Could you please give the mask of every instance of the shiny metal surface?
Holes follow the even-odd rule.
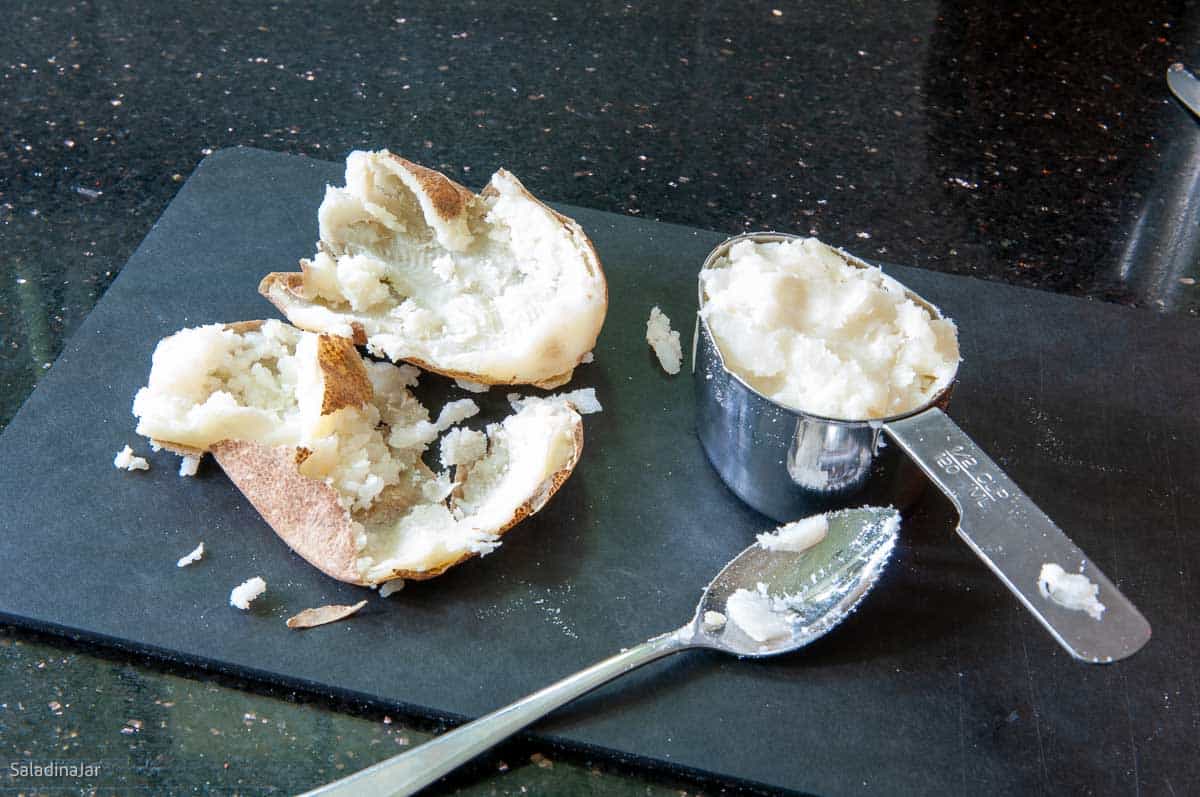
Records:
[[[1193,113],[1200,117],[1200,81],[1180,63],[1176,63],[1167,69],[1167,82],[1173,94]]]
[[[778,521],[785,522],[832,509],[870,504],[895,506],[902,511],[912,507],[927,483],[910,461],[880,439],[884,421],[850,421],[826,418],[786,408],[763,396],[728,369],[704,319],[698,316],[693,346],[693,370],[697,409],[697,432],[707,457],[728,487],[753,508]],[[799,236],[773,232],[738,235],[722,243],[707,258],[702,268],[710,268],[735,243],[747,239],[763,242],[788,241]],[[909,291],[909,296],[940,318],[940,310]],[[867,268],[867,263],[841,252],[849,264]],[[949,397],[949,387],[930,403],[945,404]],[[700,307],[706,301],[701,288]]]
[[[799,553],[766,551],[756,544],[749,547],[727,565],[707,587],[690,625],[682,631],[683,635],[693,635],[699,644],[744,657],[763,657],[791,651],[815,641],[841,622],[852,612],[875,583],[894,549],[900,522],[899,512],[892,508],[864,507],[828,513],[827,536],[814,547]],[[791,638],[765,642],[754,641],[730,621],[718,630],[706,629],[702,621],[706,611],[725,612],[729,597],[740,588],[753,589],[760,582],[767,583],[769,595],[786,595],[794,597],[789,603],[797,614]]]
[[[750,506],[780,521],[865,502],[888,503],[905,510],[914,502],[926,480],[915,469],[923,471],[955,505],[959,514],[958,534],[1074,658],[1090,663],[1111,663],[1133,654],[1150,640],[1150,626],[1136,608],[1082,552],[943,411],[951,388],[911,414],[872,421],[851,421],[822,418],[780,406],[750,387],[727,368],[702,316],[698,318],[693,356],[698,435],[709,459],[725,483]],[[1056,563],[1068,572],[1082,572],[1100,588],[1100,600],[1107,608],[1099,620],[1051,602],[1038,591],[1038,576],[1043,563]],[[737,240],[779,241],[797,237],[773,233],[752,233],[727,240],[710,254],[702,268],[710,268]],[[940,311],[910,291],[908,295],[940,317]],[[855,266],[864,264],[842,253]],[[706,301],[701,287],[700,306]]]
[[[1114,282],[1126,288],[1145,305],[1164,311],[1173,310],[1194,299],[1196,278],[1200,270],[1200,151],[1200,124],[1188,111],[1195,113],[1200,109],[1200,81],[1180,64],[1174,64],[1167,72],[1168,85],[1181,102],[1181,107],[1171,103],[1162,115],[1165,119],[1159,134],[1161,145],[1158,157],[1145,168],[1157,175],[1149,189],[1138,196],[1135,221],[1124,236],[1116,236],[1111,270]]]
[[[1137,609],[1043,511],[942,411],[934,407],[920,414],[886,424],[887,434],[917,462],[955,506],[959,513],[958,534],[1072,656],[1087,663],[1109,663],[1128,657],[1143,647],[1151,636],[1150,625]],[[1083,611],[1064,608],[1039,592],[1038,579],[1043,564],[1056,563],[1069,573],[1080,572],[1099,587],[1098,599],[1106,607],[1098,620]]]
[[[829,632],[853,612],[878,579],[893,550],[899,525],[899,514],[891,509],[865,508],[840,512],[830,516],[828,534],[820,543],[801,553],[768,551],[754,543],[729,562],[707,586],[690,622],[673,632],[659,635],[418,747],[349,776],[306,793],[303,797],[342,795],[357,797],[390,797],[415,793],[557,708],[634,669],[668,655],[691,648],[711,648],[743,657],[761,658],[796,651]],[[727,599],[740,588],[754,590],[760,582],[768,585],[768,595],[794,597],[795,620],[791,637],[765,642],[753,640],[730,622],[717,629],[706,629],[703,620],[706,611],[725,611]]]

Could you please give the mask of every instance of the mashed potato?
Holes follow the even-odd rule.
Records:
[[[852,266],[839,252],[813,238],[776,242],[740,241],[700,275],[705,302],[701,312],[728,368],[756,390],[780,404],[815,415],[848,420],[884,418],[912,411],[926,404],[953,380],[960,359],[955,326],[951,320],[934,318],[926,308],[909,299],[904,288],[877,268]]]
[[[661,366],[666,373],[674,375],[679,373],[682,360],[682,351],[679,332],[672,330],[670,319],[655,305],[651,310],[647,324],[646,339],[658,359]]]

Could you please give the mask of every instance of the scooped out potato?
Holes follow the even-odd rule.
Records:
[[[352,152],[347,161],[344,187],[328,187],[319,211],[320,240],[314,257],[301,261],[301,273],[269,273],[258,288],[296,327],[352,338],[375,354],[480,385],[531,384],[547,388],[565,384],[596,343],[607,309],[607,286],[598,256],[580,225],[543,205],[510,173],[499,169],[479,196],[437,172],[384,152]]]
[[[486,446],[475,445],[471,460],[437,475],[422,462],[422,452],[444,432],[479,411],[471,399],[450,402],[434,420],[411,392],[419,373],[415,367],[365,361],[347,338],[304,332],[276,320],[187,328],[159,342],[147,386],[138,391],[133,408],[139,432],[157,445],[188,456],[209,452],[280,537],[310,563],[338,580],[369,586],[396,578],[427,579],[472,556],[489,553],[499,545],[501,534],[542,507],[571,473],[582,451],[582,421],[567,400],[535,400],[485,430]]]

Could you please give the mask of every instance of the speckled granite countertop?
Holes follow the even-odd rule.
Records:
[[[207,152],[241,144],[339,161],[350,149],[387,147],[477,188],[502,164],[546,199],[733,233],[766,228],[815,234],[863,256],[1146,308],[1145,312],[1198,313],[1200,125],[1168,95],[1163,77],[1170,62],[1197,60],[1200,9],[1195,2],[1052,4],[1013,12],[991,4],[587,3],[407,3],[143,4],[116,2],[18,3],[7,10],[0,53],[0,427],[9,420],[195,165]],[[0,637],[0,792],[274,793],[295,791],[371,762],[426,734],[370,710],[208,677],[9,628]],[[443,788],[466,793],[652,794],[722,790],[718,784],[677,783],[658,774],[595,769],[583,759],[561,760],[516,743]],[[6,762],[96,762],[100,775],[50,778],[15,776]]]

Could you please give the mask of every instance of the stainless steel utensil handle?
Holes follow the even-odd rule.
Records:
[[[352,795],[356,797],[389,797],[413,794],[557,708],[602,685],[643,665],[690,646],[674,632],[652,639],[598,663],[507,706],[442,735],[408,752],[393,757],[347,777],[308,792],[303,797],[314,795]]]
[[[955,505],[960,515],[958,533],[1071,655],[1088,663],[1108,663],[1132,655],[1148,641],[1151,632],[1148,622],[1085,555],[946,414],[936,407],[905,419],[884,424],[885,431],[917,463]],[[1083,611],[1068,609],[1043,596],[1038,587],[1039,574],[1044,563],[1056,563],[1069,573],[1082,571],[1099,589],[1098,599],[1106,607],[1098,621]]]
[[[1182,64],[1177,63],[1169,67],[1167,73],[1167,79],[1169,87],[1174,95],[1195,115],[1200,116],[1200,81],[1190,72],[1184,68]]]

